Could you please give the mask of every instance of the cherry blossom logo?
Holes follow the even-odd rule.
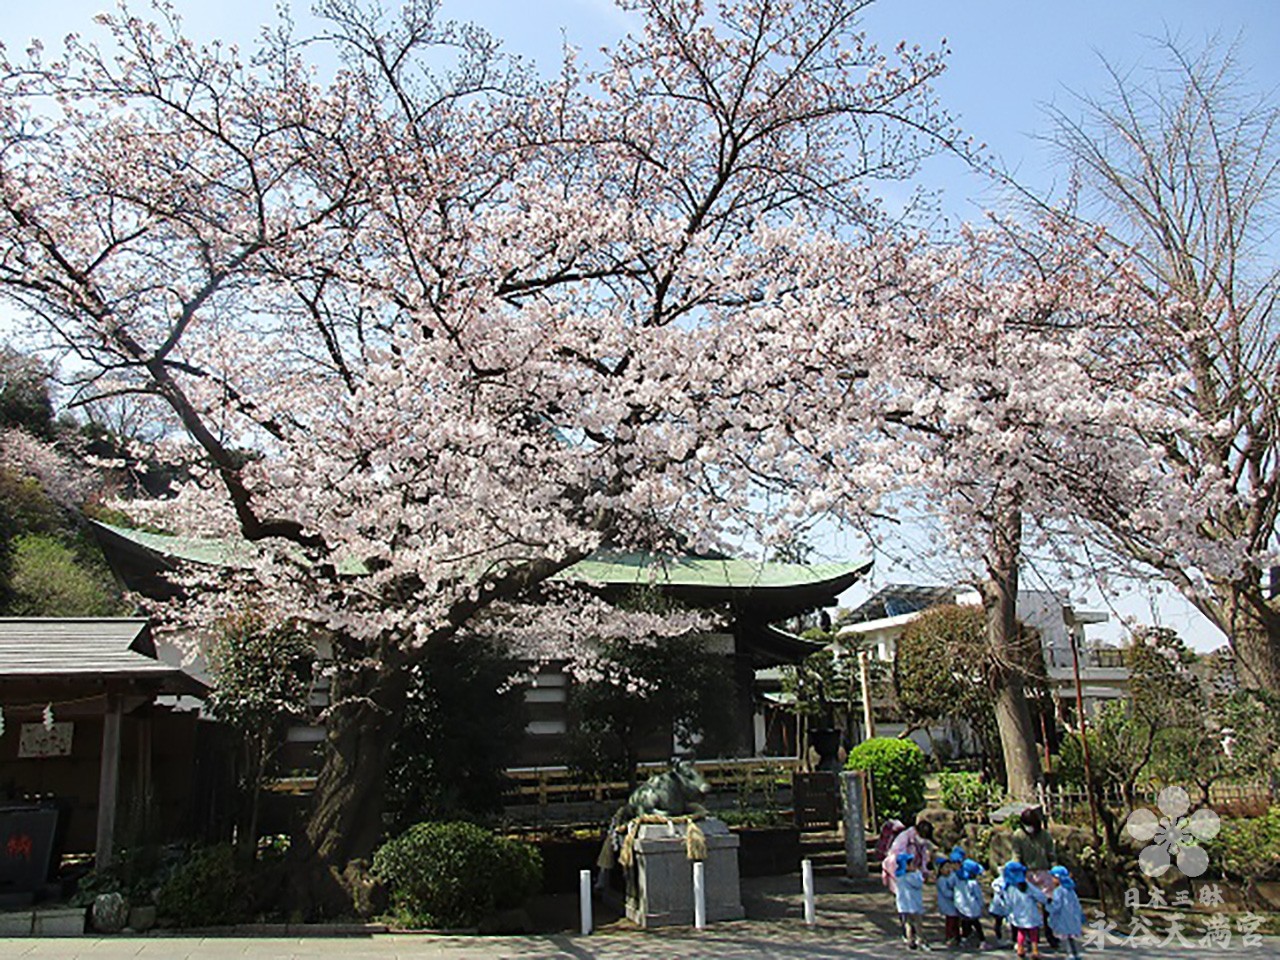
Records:
[[[1211,808],[1203,807],[1192,812],[1189,794],[1183,787],[1173,786],[1161,790],[1156,799],[1161,816],[1146,808],[1133,811],[1126,820],[1125,829],[1134,839],[1148,844],[1139,855],[1139,865],[1147,876],[1159,877],[1175,864],[1186,877],[1202,876],[1208,868],[1208,855],[1201,843],[1216,837],[1221,828],[1220,818]]]

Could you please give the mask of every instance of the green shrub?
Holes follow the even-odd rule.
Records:
[[[871,776],[875,815],[881,820],[896,818],[909,823],[924,806],[925,780],[925,757],[920,747],[911,740],[891,738],[874,738],[854,747],[847,756],[846,769],[867,771]]]
[[[536,892],[541,882],[541,856],[537,849],[527,844],[497,836],[471,823],[420,823],[383,845],[375,854],[372,871],[386,883],[397,914],[409,924],[436,927],[472,927],[492,911],[517,907]]]
[[[1280,879],[1280,806],[1272,806],[1264,816],[1253,818],[1223,819],[1221,831],[1217,838],[1206,845],[1211,856],[1220,862],[1225,876],[1248,883]]]
[[[1003,796],[1003,789],[997,784],[985,782],[979,772],[943,772],[939,774],[940,798],[942,806],[948,809],[961,812],[980,811],[992,802],[997,801]]]
[[[1082,739],[1078,733],[1069,733],[1062,739],[1059,755],[1054,759],[1053,768],[1055,781],[1058,785],[1084,789],[1085,783]],[[1090,736],[1089,741],[1091,749],[1096,747],[1096,736]]]
[[[235,923],[243,919],[245,903],[243,879],[237,870],[232,847],[227,843],[194,851],[189,859],[175,868],[158,890],[156,900],[158,913],[183,927],[217,926]]]

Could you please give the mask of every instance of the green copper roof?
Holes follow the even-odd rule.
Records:
[[[602,551],[558,574],[556,579],[615,587],[636,586],[665,586],[675,588],[707,588],[736,591],[817,587],[843,580],[855,581],[870,564],[825,563],[812,565],[667,556],[650,553],[626,553]],[[100,530],[169,560],[219,567],[245,569],[253,565],[254,544],[241,540],[189,537],[149,532],[93,521]],[[341,572],[357,576],[365,570],[357,560],[342,564]]]
[[[724,587],[743,590],[817,585],[859,573],[866,565],[831,563],[810,565],[751,561],[735,559],[710,559],[665,556],[648,553],[616,553],[601,551],[560,574],[559,579],[600,583],[615,586],[638,585],[661,585],[677,587]]]
[[[253,544],[247,541],[239,540],[189,537],[155,533],[94,521],[94,525],[116,536],[170,559],[203,565],[239,569],[246,569],[252,566],[255,550]]]

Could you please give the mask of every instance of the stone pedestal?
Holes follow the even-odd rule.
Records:
[[[628,918],[640,926],[689,925],[694,923],[693,866],[686,853],[685,824],[642,824],[635,839],[635,867],[627,872],[627,891],[626,910]],[[739,838],[730,832],[724,823],[712,817],[698,822],[706,838],[707,856],[705,862],[706,922],[742,919],[745,915],[740,893],[738,857]]]

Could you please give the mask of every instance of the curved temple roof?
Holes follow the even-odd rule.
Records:
[[[662,555],[642,552],[613,552],[606,549],[558,574],[557,579],[599,588],[609,594],[640,586],[653,586],[692,606],[729,604],[768,621],[783,619],[814,608],[833,604],[837,596],[867,573],[871,562],[854,563],[797,564]],[[140,562],[152,567],[172,567],[176,561],[225,568],[248,568],[252,563],[254,546],[246,541],[188,537],[154,533],[94,521],[107,553],[137,571]],[[345,571],[358,576],[362,568],[354,563]],[[138,585],[141,592],[155,592]],[[127,571],[121,575],[132,580]]]

